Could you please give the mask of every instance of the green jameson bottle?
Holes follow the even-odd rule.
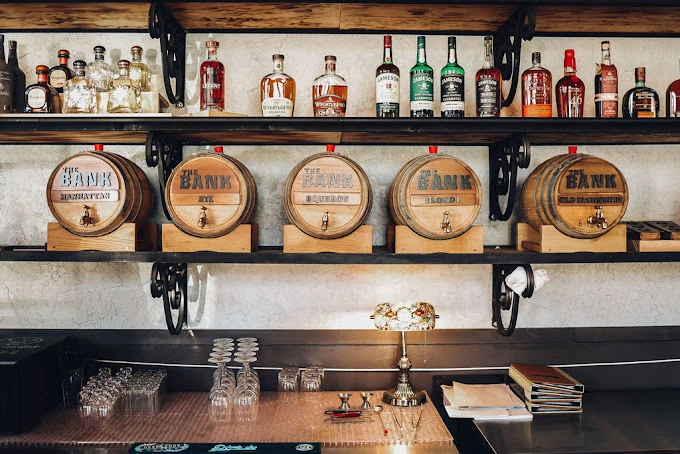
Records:
[[[410,103],[411,117],[434,117],[434,100],[433,79],[434,81],[433,69],[426,63],[425,36],[418,36],[418,42],[417,61],[410,71]]]
[[[456,38],[451,35],[448,39],[448,63],[441,69],[441,117],[454,118],[463,118],[465,115],[465,93],[464,88],[465,70],[457,63],[456,46]]]

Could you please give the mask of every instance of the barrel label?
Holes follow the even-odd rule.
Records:
[[[240,186],[237,178],[221,158],[196,160],[182,168],[173,179],[171,185],[171,201],[173,206],[191,206],[203,204],[218,205],[240,205],[242,198],[240,194]]]
[[[418,191],[437,190],[472,190],[471,182],[471,178],[470,174],[462,175],[439,174],[437,170],[421,170],[420,174],[418,177],[418,183],[417,187]]]
[[[354,178],[355,174],[351,173],[341,174],[343,173],[324,173],[321,168],[310,168],[304,167],[302,175],[302,188],[354,188]]]
[[[108,163],[98,158],[90,156],[77,156],[68,161],[68,165],[61,167],[52,182],[50,196],[52,203],[78,203],[99,201],[104,202],[119,202],[119,182],[116,174]]]
[[[59,202],[63,203],[72,202],[76,202],[80,203],[86,201],[119,201],[119,191],[52,191],[52,202],[56,203]]]
[[[418,172],[411,178],[409,185],[408,201],[410,206],[416,207],[437,206],[473,206],[478,203],[476,178],[472,176],[466,166],[455,160],[435,160],[420,168]]]
[[[423,195],[419,194],[410,196],[410,206],[450,205],[465,206],[474,206],[477,202],[477,196],[473,193],[449,193],[445,195],[439,194]]]
[[[604,195],[600,193],[568,193],[560,195],[557,200],[559,206],[572,205],[608,206],[619,206],[624,204],[624,196],[621,194],[608,194]]]
[[[570,169],[565,176],[566,189],[612,189],[617,188],[617,174],[588,174],[584,169]]]
[[[350,206],[355,205],[360,205],[361,201],[361,194],[355,193],[336,194],[322,193],[309,193],[295,192],[293,195],[293,203],[301,205],[329,204],[332,205],[346,205]]]

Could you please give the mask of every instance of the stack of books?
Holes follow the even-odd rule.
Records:
[[[444,406],[450,418],[470,418],[478,420],[524,420],[533,418],[532,414],[527,411],[521,399],[517,398],[506,384],[499,383],[495,384],[465,384],[454,381],[451,386],[442,384]]]
[[[545,414],[550,413],[582,413],[582,398],[585,386],[557,367],[520,364],[511,363],[508,374],[508,383],[513,392],[524,401],[529,412]]]

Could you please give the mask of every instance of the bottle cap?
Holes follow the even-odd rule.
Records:
[[[9,46],[10,48],[18,46],[17,45],[17,41],[11,40],[9,40]]]
[[[326,61],[336,61],[336,56],[331,55],[327,55],[324,57]]]
[[[602,41],[601,44],[601,49],[604,50],[608,50],[610,47],[610,42],[608,41]]]
[[[104,53],[106,50],[104,46],[99,45],[95,46],[94,49],[93,49],[95,53]]]
[[[429,153],[433,154],[437,154],[438,152],[438,146],[430,146],[428,147]]]
[[[643,82],[645,81],[646,73],[646,68],[644,67],[636,67],[635,70],[635,78],[636,82]]]
[[[121,68],[128,68],[130,65],[130,61],[126,60],[119,60],[118,63],[118,67]]]
[[[391,35],[384,35],[384,47],[391,47],[392,42],[392,38]]]
[[[566,50],[565,51],[564,64],[565,70],[569,69],[574,72],[576,71],[575,54],[573,49],[568,49]]]
[[[273,62],[274,61],[279,60],[284,60],[284,55],[280,54],[274,54],[272,57]]]
[[[214,147],[214,152],[217,153],[223,153],[224,151],[224,150],[223,146],[218,146]]]
[[[334,152],[335,150],[335,145],[333,144],[327,144],[326,147],[326,151],[330,153]]]
[[[87,65],[87,63],[85,61],[81,60],[77,60],[73,62],[73,67],[77,69],[84,69]]]
[[[141,53],[143,50],[141,46],[136,45],[131,48],[131,53]]]
[[[448,45],[449,49],[457,47],[456,46],[456,37],[454,36],[449,36],[448,39]]]
[[[44,65],[40,65],[36,66],[36,73],[39,74],[46,74],[48,71],[49,73],[49,67],[48,67]]]
[[[219,42],[215,41],[207,41],[206,43],[206,47],[209,48],[219,48]]]
[[[577,146],[569,146],[568,149],[568,153],[571,154],[576,154],[577,152]]]
[[[104,145],[102,144],[94,144],[94,150],[97,151],[103,151],[104,149]]]
[[[493,36],[489,35],[487,36],[485,36],[484,39],[485,43],[488,42],[493,42]]]
[[[68,50],[62,49],[58,51],[58,57],[61,58],[69,58],[70,56],[70,54]]]
[[[532,62],[534,62],[536,64],[540,64],[541,60],[541,56],[540,52],[533,52],[532,55]]]

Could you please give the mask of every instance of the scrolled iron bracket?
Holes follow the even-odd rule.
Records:
[[[165,6],[159,0],[152,0],[150,5],[148,19],[149,32],[151,37],[160,39],[164,84],[169,101],[179,108],[184,107],[185,89],[186,35],[186,31]],[[170,79],[174,79],[175,88],[173,92],[173,86]]]
[[[163,133],[155,132],[150,132],[147,137],[146,144],[146,162],[149,167],[158,167],[158,173],[160,186],[162,205],[167,219],[171,219],[165,200],[165,192],[166,184],[174,168],[182,161],[183,143],[170,137]]]
[[[533,5],[523,5],[494,33],[494,58],[495,66],[500,70],[503,80],[511,80],[511,86],[507,98],[504,97],[502,105],[504,108],[510,106],[516,94],[520,71],[521,44],[522,40],[529,41],[534,37],[536,21],[535,14],[535,10]]]
[[[489,150],[489,220],[507,221],[513,213],[516,197],[518,168],[526,168],[530,165],[531,153],[530,143],[525,134],[518,134],[490,145]],[[507,197],[505,210],[501,209],[500,197]]]
[[[169,332],[174,335],[180,334],[183,327],[187,325],[187,263],[154,263],[152,267],[150,288],[152,297],[157,298],[162,297],[164,308],[166,323]],[[173,311],[177,312],[176,321],[173,320]]]
[[[533,270],[531,266],[526,264],[520,265],[508,265],[494,264],[492,271],[493,276],[492,299],[492,324],[499,332],[503,336],[508,337],[512,335],[515,329],[516,325],[520,299],[520,295],[507,286],[504,279],[518,267],[523,267],[527,276],[527,288],[522,292],[521,296],[525,298],[529,298],[533,295],[535,282]],[[502,316],[502,311],[510,311],[510,319],[506,326],[503,321]]]

